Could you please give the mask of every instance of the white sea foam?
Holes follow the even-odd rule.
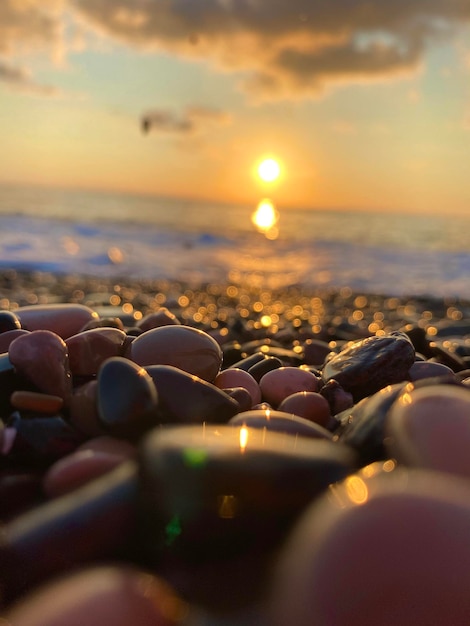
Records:
[[[420,218],[369,216],[358,214],[284,212],[281,216],[279,239],[271,241],[253,230],[249,207],[222,208],[209,205],[179,205],[161,201],[153,213],[149,213],[148,200],[126,198],[127,213],[118,202],[112,211],[109,198],[97,194],[88,198],[87,211],[77,211],[78,200],[85,204],[86,198],[66,195],[48,211],[46,201],[40,202],[40,218],[32,198],[7,204],[0,194],[0,266],[4,268],[27,269],[111,277],[120,276],[184,280],[196,283],[203,281],[244,281],[271,288],[300,283],[313,287],[335,287],[348,286],[354,289],[396,295],[404,294],[470,297],[470,241],[464,224]],[[131,223],[133,213],[140,218]],[[16,213],[6,213],[7,208],[14,209]]]

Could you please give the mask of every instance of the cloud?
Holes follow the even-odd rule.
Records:
[[[14,66],[0,60],[0,81],[5,83],[14,89],[29,93],[28,94],[48,97],[60,95],[60,90],[52,86],[41,84],[35,81],[27,70],[21,67]]]
[[[230,116],[226,113],[220,110],[204,106],[197,106],[188,107],[182,114],[178,114],[173,111],[162,109],[156,109],[149,111],[142,115],[141,122],[142,131],[146,133],[150,131],[182,136],[191,136],[205,131],[209,126],[225,124],[230,122]]]
[[[244,90],[259,98],[287,98],[320,95],[331,87],[339,84],[392,79],[416,72],[421,65],[428,46],[449,36],[470,20],[470,2],[466,0],[305,0],[163,0],[152,2],[144,0],[70,0],[74,7],[100,32],[139,48],[165,51],[196,59],[204,59],[223,71],[240,72]]]
[[[63,0],[1,0],[0,5],[0,54],[6,56],[25,53],[32,50],[40,48],[51,50],[55,44],[59,44],[62,37],[62,30],[61,11],[63,4]]]

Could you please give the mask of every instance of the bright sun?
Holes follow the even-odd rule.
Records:
[[[275,159],[271,158],[267,158],[260,162],[258,169],[258,174],[261,179],[265,182],[273,182],[279,177],[280,173],[280,165]]]

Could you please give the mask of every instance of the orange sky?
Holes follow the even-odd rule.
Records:
[[[0,128],[3,154],[0,182],[93,188],[254,203],[268,194],[281,206],[426,212],[468,212],[470,197],[468,166],[470,155],[470,6],[458,1],[426,2],[419,0],[339,0],[329,3],[318,0],[235,2],[224,0],[188,3],[100,0],[2,0],[0,7]],[[254,170],[262,156],[274,156],[282,163],[282,175],[276,183],[261,183]],[[147,120],[147,133],[141,132],[142,119]]]

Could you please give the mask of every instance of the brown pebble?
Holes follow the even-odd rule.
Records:
[[[19,410],[32,411],[41,413],[52,414],[60,412],[64,404],[63,398],[58,396],[23,390],[19,390],[12,393],[10,400],[13,407]]]
[[[328,425],[331,416],[330,409],[328,402],[320,393],[314,392],[301,391],[290,395],[283,400],[278,406],[278,410],[288,413],[292,413],[301,417],[325,427]]]
[[[91,376],[96,374],[104,361],[108,358],[121,355],[123,351],[123,347],[126,341],[126,334],[121,330],[115,328],[105,327],[88,330],[69,337],[66,341],[69,354],[69,360],[71,372],[75,376]]]
[[[247,372],[241,369],[234,368],[230,368],[219,373],[214,382],[217,387],[221,389],[237,387],[244,387],[250,394],[252,401],[251,407],[252,406],[261,402],[261,391],[259,386],[255,379]]]

